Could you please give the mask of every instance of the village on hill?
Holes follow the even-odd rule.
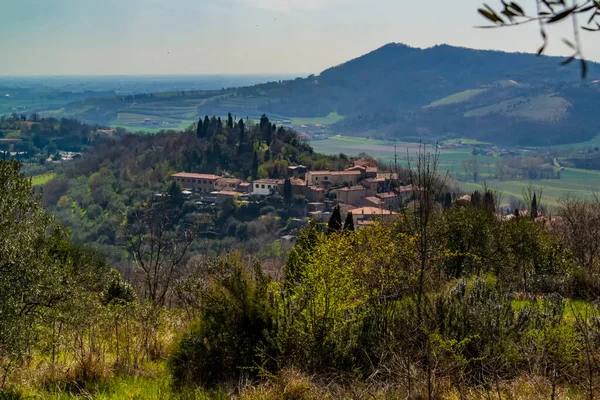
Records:
[[[183,195],[189,200],[205,203],[221,204],[228,199],[243,202],[252,201],[252,198],[262,198],[270,196],[281,196],[288,199],[301,198],[305,204],[305,223],[311,218],[318,222],[325,222],[329,219],[334,208],[338,206],[343,213],[352,212],[355,227],[359,228],[368,225],[377,219],[386,219],[395,215],[403,198],[408,198],[412,192],[412,186],[396,186],[397,174],[390,172],[382,172],[376,162],[368,159],[358,159],[350,162],[350,166],[342,171],[310,171],[303,165],[289,166],[287,170],[288,179],[258,179],[248,183],[240,179],[210,174],[181,172],[170,176],[181,188]]]

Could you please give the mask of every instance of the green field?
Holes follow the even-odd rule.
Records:
[[[117,120],[110,124],[110,128],[121,128],[125,129],[130,132],[144,132],[153,134],[159,132],[163,130],[185,130],[196,121],[184,121],[176,123],[164,125],[160,125],[154,126],[155,125],[132,124],[126,124]]]
[[[327,154],[335,154],[344,153],[353,157],[364,152],[386,164],[393,164],[395,151],[397,152],[399,164],[406,164],[407,150],[410,157],[414,156],[418,149],[419,143],[399,142],[390,142],[381,140],[353,137],[335,136],[324,140],[312,141],[311,144],[316,151]],[[591,198],[593,192],[600,189],[600,171],[571,169],[567,168],[561,174],[561,180],[541,180],[532,182],[534,186],[543,189],[543,203],[553,209],[559,205],[558,200],[568,195],[584,198]],[[494,157],[482,156],[477,157],[480,164],[480,175],[481,183],[461,182],[464,177],[465,173],[462,161],[473,158],[470,149],[466,148],[453,150],[441,150],[439,172],[449,171],[451,176],[459,182],[462,190],[467,191],[481,190],[484,183],[490,176],[490,170],[494,170]],[[529,185],[530,181],[497,181],[491,180],[486,182],[488,186],[501,192],[504,201],[508,202],[510,197],[522,198],[522,190]],[[433,145],[429,145],[428,149],[433,149]]]
[[[328,125],[333,124],[342,120],[346,117],[340,115],[336,112],[330,112],[326,117],[304,118],[291,118],[293,126],[310,125],[315,125],[319,124],[324,125]]]
[[[541,180],[531,182],[535,188],[543,189],[543,198],[542,203],[551,208],[559,207],[559,200],[569,195],[585,199],[591,199],[594,193],[600,189],[600,171],[581,170],[573,169],[567,169],[562,172],[561,180]],[[508,201],[508,197],[513,196],[517,198],[522,198],[522,192],[530,183],[527,181],[491,181],[486,184],[492,188],[497,190],[503,194],[504,201]],[[483,184],[467,183],[464,182],[460,184],[464,190],[481,190]]]
[[[441,99],[433,102],[424,108],[429,108],[441,106],[446,105],[456,104],[464,102],[486,91],[486,89],[473,89],[469,90],[466,90]]]
[[[501,114],[514,117],[525,117],[540,121],[557,121],[566,118],[570,104],[567,100],[561,97],[552,95],[542,95],[533,97],[519,97],[469,111],[464,114],[465,117],[479,117],[491,114]]]
[[[31,177],[33,186],[40,186],[45,184],[50,181],[56,177],[56,173],[48,173],[46,174],[38,175]]]

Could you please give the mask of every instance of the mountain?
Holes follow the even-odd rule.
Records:
[[[334,131],[350,134],[432,140],[453,137],[475,138],[510,145],[546,145],[588,140],[599,132],[600,118],[594,107],[600,93],[600,70],[597,64],[590,62],[588,80],[579,79],[579,62],[562,67],[561,58],[471,49],[441,45],[426,49],[419,49],[396,43],[386,45],[363,56],[323,71],[320,75],[217,91],[182,92],[88,100],[70,104],[64,109],[67,114],[95,123],[113,123],[126,122],[133,125],[155,120],[165,124],[194,120],[203,115],[225,115],[229,110],[240,116],[255,118],[265,113],[276,119],[309,118],[325,118],[334,112],[346,118],[330,127]]]

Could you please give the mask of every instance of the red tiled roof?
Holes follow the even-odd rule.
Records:
[[[359,175],[362,173],[359,171],[310,171],[309,174],[314,175],[330,175],[334,176],[347,175],[352,176]]]
[[[354,186],[350,187],[345,187],[337,190],[340,191],[346,192],[351,191],[360,191],[367,190],[362,186]]]
[[[365,207],[361,208],[352,210],[353,215],[397,215],[397,213],[387,210],[375,207]]]
[[[240,183],[242,182],[241,179],[233,178],[219,178],[218,180],[219,182],[228,183]]]
[[[252,183],[257,184],[255,183],[262,184],[283,184],[284,182],[284,180],[280,179],[260,179],[252,182]]]
[[[221,178],[220,176],[209,174],[200,174],[192,173],[180,172],[182,173],[178,173],[171,176],[173,178],[185,178],[196,179],[215,180]]]

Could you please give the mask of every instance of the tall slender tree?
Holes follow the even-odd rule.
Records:
[[[283,193],[284,198],[287,202],[291,201],[291,200],[293,196],[293,190],[292,186],[291,181],[288,177],[284,182]]]
[[[199,118],[197,126],[197,137],[200,138],[203,136],[203,125],[202,118]]]
[[[210,120],[207,114],[204,119],[203,126],[203,137],[208,137],[209,135]]]
[[[537,195],[538,194],[534,193],[533,198],[531,202],[531,207],[530,214],[531,212],[531,217],[534,221],[539,215],[538,212]]]
[[[238,147],[238,153],[241,154],[244,152],[245,146],[246,137],[245,134],[245,125],[243,119],[240,119],[239,123],[238,124],[239,142]]]
[[[355,230],[354,221],[352,212],[348,212],[347,215],[344,225],[344,231],[346,231],[350,232]]]
[[[341,231],[343,227],[341,215],[340,206],[339,205],[334,208],[334,209],[331,215],[328,225],[328,233],[330,234]]]
[[[258,155],[256,151],[253,154],[253,160],[252,164],[251,173],[252,180],[254,180],[258,179],[258,167],[259,169]]]
[[[234,125],[233,118],[231,113],[228,113],[228,116],[227,125],[231,131],[232,128],[233,130]]]

